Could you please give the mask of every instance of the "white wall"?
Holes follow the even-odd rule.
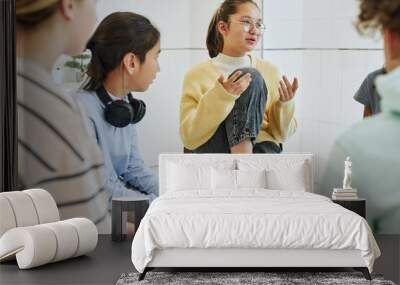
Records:
[[[367,73],[382,66],[383,62],[382,41],[363,38],[358,35],[353,25],[358,9],[356,0],[263,0],[264,18],[267,30],[264,36],[264,51],[260,44],[254,53],[276,64],[282,72],[290,77],[297,76],[300,81],[300,87],[296,97],[296,113],[299,123],[298,131],[285,145],[285,152],[311,152],[316,154],[317,160],[316,182],[318,183],[321,171],[325,164],[331,147],[336,137],[350,125],[362,119],[362,107],[351,98]],[[157,165],[159,152],[178,152],[182,150],[178,130],[179,103],[181,94],[181,85],[185,72],[194,64],[208,58],[205,41],[208,24],[214,11],[222,0],[101,0],[98,6],[98,16],[100,20],[110,13],[116,11],[132,11],[149,17],[159,28],[162,34],[161,43],[162,52],[160,57],[161,69],[156,81],[146,93],[136,95],[147,102],[148,112],[144,120],[139,124],[140,146],[145,161],[150,165]]]
[[[330,150],[337,136],[351,125],[361,120],[363,107],[352,98],[354,94],[367,74],[383,65],[382,41],[361,37],[357,32],[354,26],[358,11],[358,0],[264,0],[264,14],[267,30],[264,39],[264,58],[277,64],[283,74],[287,74],[291,77],[296,75],[300,81],[300,87],[296,97],[296,114],[299,124],[298,132],[285,144],[285,152],[313,152],[316,156],[316,190],[329,155]]]
[[[147,92],[135,95],[145,101],[147,105],[147,115],[138,125],[138,131],[140,135],[140,148],[146,163],[152,166],[158,164],[158,154],[162,152],[181,152],[183,148],[179,135],[179,107],[183,77],[193,64],[207,59],[207,53],[205,47],[205,40],[208,24],[214,11],[221,1],[217,0],[202,1],[198,0],[175,0],[171,1],[159,0],[117,0],[113,1],[101,0],[98,6],[98,15],[99,21],[109,14],[116,11],[131,11],[147,16],[161,31],[161,50],[160,59],[161,71],[153,84]]]

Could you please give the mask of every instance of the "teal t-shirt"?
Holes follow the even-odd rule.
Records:
[[[325,195],[330,196],[334,187],[341,187],[344,173],[344,161],[348,155],[352,161],[352,187],[358,189],[359,196],[366,199],[367,220],[375,233],[394,234],[400,234],[400,67],[377,79],[377,87],[382,97],[382,113],[364,120],[350,128],[336,141],[328,161],[328,165],[322,179],[319,191]]]
[[[335,144],[330,156],[327,169],[322,181],[320,191],[329,197],[334,187],[341,188],[344,172],[344,162],[347,156],[350,156],[352,163],[352,187],[358,189],[358,195],[366,199],[367,207],[367,220],[374,232],[378,233],[393,234],[400,234],[400,117],[393,114],[380,114],[372,118],[367,119],[361,123],[354,126],[339,138]]]

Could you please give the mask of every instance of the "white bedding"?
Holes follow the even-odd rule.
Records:
[[[243,189],[239,191],[220,191],[211,193],[195,191],[173,192],[165,194],[154,201],[142,221],[134,238],[132,246],[132,261],[136,269],[141,273],[152,258],[155,249],[175,248],[270,248],[279,249],[283,248],[296,249],[356,249],[360,251],[366,265],[372,273],[373,262],[381,253],[366,221],[358,215],[337,205],[324,196],[310,193],[295,191],[285,191],[258,189]]]

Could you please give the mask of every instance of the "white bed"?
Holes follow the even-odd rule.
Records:
[[[327,198],[313,193],[313,160],[311,154],[249,155],[214,154],[161,154],[159,160],[160,196],[150,207],[139,227],[132,244],[132,262],[143,278],[147,270],[157,267],[242,267],[351,267],[364,269],[363,273],[368,279],[373,266],[374,260],[381,254],[367,223],[362,217],[332,202]]]

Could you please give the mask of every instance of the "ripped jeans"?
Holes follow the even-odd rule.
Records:
[[[255,144],[254,141],[260,130],[263,120],[268,95],[268,91],[264,80],[261,74],[255,68],[242,68],[234,71],[231,75],[240,70],[242,74],[251,73],[252,80],[247,89],[236,99],[234,107],[230,113],[220,125],[212,137],[204,144],[192,151],[186,151],[184,152],[205,153],[231,153],[230,148],[238,144],[244,140],[249,139],[253,145],[253,152],[270,153],[277,153],[281,152],[281,148],[273,142],[263,142]]]

